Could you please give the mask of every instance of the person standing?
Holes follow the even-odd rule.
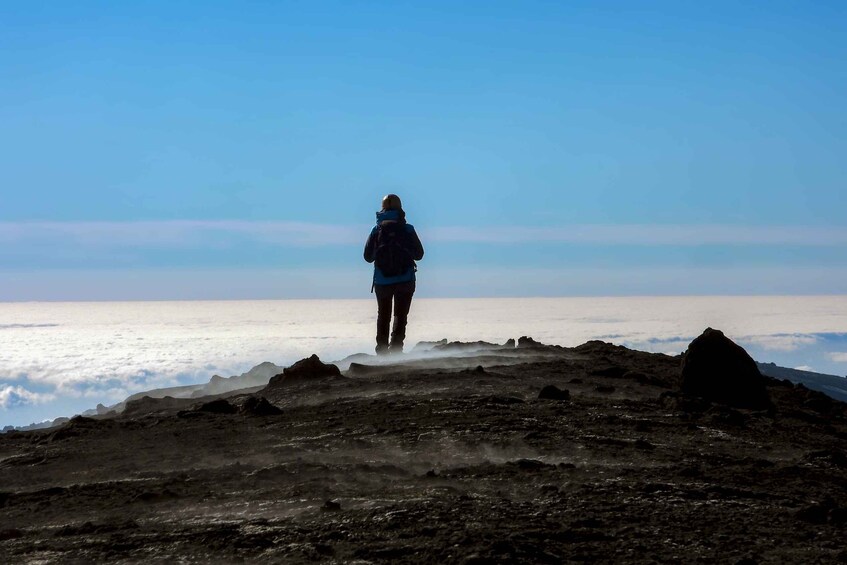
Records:
[[[383,197],[381,210],[376,213],[376,224],[371,231],[364,248],[364,259],[369,263],[374,263],[374,270],[372,290],[376,295],[378,307],[376,345],[375,351],[379,355],[390,353],[402,353],[405,336],[408,315],[416,285],[416,262],[424,257],[424,249],[413,226],[406,221],[400,198],[393,193]],[[393,328],[390,327],[393,307]]]

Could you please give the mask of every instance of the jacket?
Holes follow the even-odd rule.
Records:
[[[424,250],[419,238],[413,226],[405,222],[405,213],[401,210],[389,210],[376,212],[376,224],[371,231],[364,248],[364,259],[369,263],[373,263],[375,259],[377,232],[380,225],[390,222],[399,222],[403,224],[408,235],[407,241],[408,245],[407,249],[414,260],[419,261],[424,257]],[[387,277],[374,265],[373,285],[387,285],[415,281],[416,266],[412,266],[399,276]]]

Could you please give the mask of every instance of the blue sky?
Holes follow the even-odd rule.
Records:
[[[362,244],[382,194],[398,192],[428,251],[419,271],[419,293],[430,296],[843,293],[847,264],[847,222],[842,204],[847,174],[847,6],[841,2],[379,2],[9,2],[0,6],[0,273],[0,300],[343,297],[368,296],[370,269],[360,258]]]

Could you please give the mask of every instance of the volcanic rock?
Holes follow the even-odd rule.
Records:
[[[538,396],[539,399],[559,400],[570,400],[570,393],[567,389],[563,390],[553,385],[546,385],[540,392]]]
[[[617,366],[609,366],[591,370],[589,374],[593,376],[604,376],[614,378],[620,378],[624,376],[628,371],[625,367]]]
[[[232,414],[237,411],[236,407],[224,399],[218,399],[202,404],[198,409],[198,411],[219,414]]]
[[[419,342],[413,347],[412,352],[423,352],[432,350],[435,346],[442,346],[447,344],[448,340],[446,338],[438,341],[423,341]]]
[[[332,500],[327,500],[321,508],[324,511],[337,511],[341,510],[341,505],[339,502]]]
[[[283,369],[282,374],[277,375],[268,382],[268,387],[273,387],[298,383],[315,379],[341,377],[341,372],[338,368],[338,366],[322,362],[317,355],[313,355],[295,363],[291,366]]]
[[[24,537],[25,533],[19,529],[12,528],[0,530],[0,541],[5,541],[19,538]]]
[[[766,384],[755,362],[744,349],[725,336],[721,331],[708,328],[698,337],[692,341],[682,358],[681,377],[681,390],[687,394],[698,396],[708,400],[742,408],[766,409],[770,404],[766,390]]]
[[[491,350],[503,347],[499,344],[483,341],[467,342],[457,341],[435,345],[431,351],[443,352],[472,351]]]
[[[643,439],[644,438],[639,438],[634,442],[634,446],[638,449],[644,450],[646,451],[650,451],[655,449],[655,445],[650,442]]]
[[[357,363],[351,363],[348,369],[348,375],[354,375],[359,376],[372,374],[384,371],[384,367],[380,366],[376,366]]]
[[[270,416],[282,414],[282,410],[272,404],[264,397],[250,397],[245,401],[240,410],[243,413],[258,416]]]
[[[168,396],[161,398],[153,398],[149,396],[144,396],[135,400],[127,401],[124,409],[123,414],[127,416],[133,416],[166,411],[182,407],[187,405],[191,402],[186,399],[178,399]]]
[[[521,348],[528,347],[540,347],[545,344],[538,342],[532,338],[527,336],[521,336],[518,340],[517,347]]]
[[[133,405],[143,416],[99,416],[68,423],[63,440],[50,442],[50,431],[37,430],[0,435],[0,563],[59,562],[136,562],[151,556],[160,561],[313,563],[317,562],[518,563],[724,562],[795,563],[846,563],[847,491],[843,488],[847,466],[847,405],[833,400],[831,408],[807,389],[765,379],[772,410],[757,413],[680,391],[680,357],[645,353],[596,342],[581,348],[544,347],[392,358],[389,365],[371,356],[350,360],[383,368],[351,378],[318,375],[300,385],[241,392],[228,398],[241,415],[218,415],[196,410],[202,403],[224,397],[151,399]],[[535,400],[548,384],[571,389],[571,402]],[[628,369],[622,377],[588,375],[611,366]],[[617,394],[596,394],[595,385],[615,385]],[[252,416],[275,407],[285,410],[281,416]],[[485,366],[491,375],[474,375],[476,366]]]
[[[839,506],[832,498],[828,497],[820,503],[816,503],[805,507],[801,509],[796,513],[796,517],[804,521],[815,524],[824,524],[828,522],[836,524],[844,524],[847,520],[847,509]]]

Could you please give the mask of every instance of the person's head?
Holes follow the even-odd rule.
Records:
[[[394,194],[387,194],[382,200],[382,211],[393,210],[402,210],[402,206],[400,197]]]

